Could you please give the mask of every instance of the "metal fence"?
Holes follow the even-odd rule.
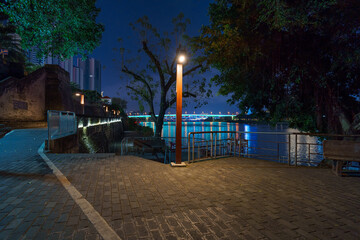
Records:
[[[91,117],[79,116],[77,117],[78,123],[78,128],[82,128],[94,126],[106,124],[109,124],[117,122],[122,122],[122,117]]]
[[[146,149],[139,145],[139,141],[143,141],[154,147],[154,151],[158,153],[162,157],[161,161],[165,163],[170,163],[171,161],[175,161],[176,137],[160,137],[162,138],[154,137],[125,137],[121,142],[120,147],[121,151],[121,155],[138,155],[142,157],[147,158],[154,159],[154,154],[153,156],[151,151],[151,153],[144,151]],[[187,152],[188,148],[188,138],[182,138],[182,151],[183,155],[182,159],[186,161]],[[162,147],[156,146],[159,144],[152,144],[157,141]],[[157,160],[161,159],[156,156]],[[202,140],[200,139],[194,139],[197,140]]]
[[[349,139],[353,139],[360,136],[360,135],[344,135],[322,134],[298,133],[272,132],[253,132],[219,131],[213,131],[211,132],[190,132],[188,135],[188,162],[191,163],[198,161],[217,158],[234,156],[255,158],[274,161],[290,165],[315,166],[319,164],[323,159],[322,141],[326,139],[335,139],[340,140],[345,138]]]
[[[48,139],[49,143],[52,140],[60,138],[74,134],[76,134],[77,130],[77,122],[75,113],[66,111],[62,111],[48,110],[47,112],[48,134]],[[48,144],[48,149],[50,145],[51,144]]]

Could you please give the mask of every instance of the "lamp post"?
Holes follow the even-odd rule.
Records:
[[[187,166],[182,161],[182,130],[182,93],[183,93],[182,89],[183,67],[184,62],[185,64],[186,58],[184,55],[180,55],[178,58],[176,77],[176,97],[177,95],[176,102],[176,147],[175,152],[176,157],[175,164],[171,163],[172,166]]]

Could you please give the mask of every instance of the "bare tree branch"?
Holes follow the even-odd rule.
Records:
[[[150,113],[154,121],[155,119],[155,122],[157,118],[156,117],[154,110],[153,100],[149,98],[141,92],[133,87],[129,86],[127,86],[125,87],[132,91],[136,94],[143,98],[148,104],[150,108],[151,113]]]
[[[144,78],[137,74],[129,70],[128,69],[124,64],[123,70],[122,68],[122,72],[126,73],[130,75],[136,80],[143,83],[146,87],[150,95],[150,98],[152,102],[154,96],[153,93],[153,92],[150,85],[149,84]]]
[[[176,103],[176,96],[174,97],[169,101],[166,102],[166,109],[170,107],[175,103]],[[196,94],[195,94],[188,92],[183,92],[183,98],[193,97],[196,98]]]
[[[169,65],[167,60],[165,60],[165,63],[168,74],[172,74],[172,71]]]
[[[176,72],[172,72],[170,77],[167,83],[166,82],[165,91],[166,93],[172,85],[176,80]],[[184,73],[183,76],[189,75],[191,73],[195,71],[201,67],[202,67],[201,63],[200,65],[195,66]]]
[[[190,69],[183,74],[183,76],[185,76],[197,70],[197,69],[202,67],[202,65],[200,64]]]
[[[173,60],[171,66],[171,71],[173,69],[177,59],[178,53],[179,53],[181,49],[181,45],[180,43],[176,50],[176,55]]]
[[[167,92],[170,88],[172,84],[176,81],[176,73],[172,72],[170,77],[165,87],[165,90],[163,91]]]
[[[143,49],[150,58],[154,63],[156,67],[159,74],[160,79],[161,83],[161,86],[164,87],[165,85],[165,79],[164,74],[162,70],[161,65],[157,58],[155,56],[149,49],[145,41],[142,42],[143,46]]]

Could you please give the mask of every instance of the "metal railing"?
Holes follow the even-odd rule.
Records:
[[[193,140],[192,145],[188,145],[188,156],[189,162],[193,162],[197,160],[204,160],[222,157],[237,156],[264,158],[272,158],[277,161],[282,162],[287,161],[290,165],[290,153],[286,156],[280,154],[280,146],[285,144],[290,147],[291,139],[290,137],[291,133],[275,132],[250,132],[228,131],[213,131],[209,132],[190,132],[187,139],[195,139],[195,135],[200,135],[204,136],[203,140],[197,141]],[[247,134],[268,135],[283,135],[288,141],[270,141],[254,139],[245,139]],[[252,144],[253,141],[265,143],[274,143],[276,147],[275,148],[267,147],[257,147]],[[263,151],[261,154],[255,152],[254,149]],[[267,154],[263,152],[274,152],[277,154]],[[227,137],[221,136],[223,135],[227,135]]]
[[[356,137],[360,137],[360,135],[345,135],[323,134],[299,133],[273,132],[252,132],[230,131],[212,131],[208,132],[190,132],[188,135],[188,162],[192,163],[196,161],[232,156],[258,158],[266,160],[270,160],[296,166],[300,165],[311,166],[316,166],[323,160],[322,141],[326,139],[350,139]],[[202,139],[196,140],[196,135],[203,135]]]
[[[151,141],[155,140],[161,142],[163,142],[163,146],[162,153],[164,156],[164,163],[170,163],[171,161],[175,161],[175,154],[176,144],[175,142],[176,138],[174,137],[160,137],[162,138],[154,137],[125,137],[121,142],[120,147],[121,155],[132,155],[130,154],[140,155],[145,158],[147,158],[144,153],[140,149],[135,146],[134,141],[138,140],[145,141]],[[187,149],[188,143],[188,138],[182,138],[182,152],[186,154],[188,147]],[[186,161],[188,159],[183,159],[183,161],[185,160]]]
[[[295,144],[294,155],[294,166],[302,165],[306,165],[311,166],[318,164],[320,158],[321,160],[324,158],[323,153],[323,140],[345,140],[343,139],[351,140],[355,140],[356,138],[360,138],[360,135],[346,135],[336,134],[304,133],[291,133],[294,137]],[[312,143],[304,142],[304,140],[299,140],[299,138],[304,136],[311,137],[317,137],[317,143]],[[307,152],[306,156],[299,156],[299,149],[303,146],[305,146]],[[317,147],[319,151],[314,151]],[[315,162],[314,160],[315,157]]]
[[[75,113],[66,111],[62,111],[48,110],[47,112],[48,134],[48,150],[50,150],[50,141],[56,139],[71,135],[76,134],[77,130],[77,122]]]
[[[78,123],[78,128],[82,128],[94,126],[106,124],[109,124],[117,122],[122,122],[122,117],[91,117],[79,116],[77,117]]]

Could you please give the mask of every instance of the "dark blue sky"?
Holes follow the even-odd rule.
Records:
[[[120,79],[121,72],[119,64],[114,63],[112,59],[121,59],[118,53],[112,49],[120,47],[117,37],[124,39],[124,47],[131,50],[136,53],[140,42],[129,25],[130,22],[134,22],[139,18],[145,15],[149,17],[150,22],[161,32],[172,30],[172,25],[171,20],[181,12],[184,13],[185,17],[191,20],[187,33],[192,36],[198,35],[201,26],[209,24],[209,19],[207,14],[208,6],[211,1],[201,0],[110,0],[97,0],[97,6],[102,9],[97,21],[104,24],[105,28],[101,45],[93,52],[92,56],[99,60],[104,67],[102,71],[102,89],[105,95],[112,97],[120,97],[128,101],[128,111],[134,110],[138,110],[138,106],[136,102],[131,101],[125,92],[125,81]],[[217,96],[215,88],[214,98],[208,99],[209,104],[195,110],[197,112],[220,112],[237,111],[237,107],[228,105],[226,102],[227,97]],[[194,109],[190,103],[184,111],[194,112]],[[207,78],[211,78],[211,72],[203,76]],[[148,110],[145,104],[145,110]],[[122,85],[123,89],[119,90]]]

